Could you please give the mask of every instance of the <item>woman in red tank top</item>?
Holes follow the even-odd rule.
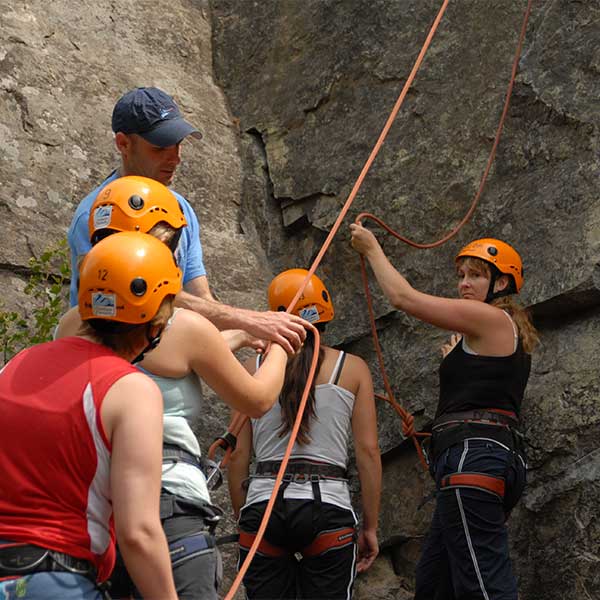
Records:
[[[128,568],[145,599],[176,600],[167,543],[158,517],[162,458],[162,398],[156,385],[131,365],[156,343],[172,311],[172,300],[181,287],[181,275],[168,248],[153,237],[142,233],[119,233],[99,242],[84,259],[80,272],[79,310],[83,323],[76,335],[29,348],[12,359],[0,373],[0,462],[3,472],[0,493],[0,596],[36,599],[98,600],[103,596],[98,586],[109,576],[115,562],[115,527]]]

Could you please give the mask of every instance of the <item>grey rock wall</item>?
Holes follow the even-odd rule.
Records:
[[[172,0],[165,11],[149,0],[0,1],[0,217],[0,282],[4,306],[28,309],[24,289],[28,258],[64,235],[77,202],[118,164],[109,127],[113,101],[134,85],[156,85],[174,94],[187,117],[204,131],[203,141],[187,143],[175,188],[189,198],[200,217],[210,283],[222,300],[246,307],[264,307],[264,290],[271,275],[284,268],[309,265],[331,226],[382,127],[441,2],[430,0]],[[510,521],[513,554],[523,600],[600,598],[598,523],[598,335],[600,303],[600,203],[598,199],[600,63],[600,5],[597,0],[537,0],[534,7],[503,139],[479,210],[457,239],[439,249],[420,253],[385,238],[384,249],[417,287],[438,294],[453,294],[452,256],[465,240],[485,235],[503,237],[517,246],[527,262],[524,302],[532,306],[542,337],[525,403],[524,423],[531,440],[529,490]],[[422,242],[438,238],[461,218],[479,182],[499,117],[525,0],[463,0],[451,3],[424,64],[346,222],[368,208],[398,230]],[[385,474],[380,530],[383,553],[371,572],[358,580],[356,598],[410,598],[415,564],[433,505],[416,508],[432,485],[419,468],[412,446],[402,441],[400,423],[387,405],[378,407]],[[416,414],[418,427],[427,426],[436,407],[439,348],[446,335],[394,311],[373,288],[386,363],[398,397]],[[369,359],[378,390],[383,386],[376,370],[355,254],[350,249],[345,224],[319,270],[334,295],[338,315],[326,338]],[[204,448],[227,421],[227,409],[208,394],[198,431]],[[227,548],[227,584],[232,580],[234,554]],[[227,508],[226,494],[216,497]],[[230,518],[223,531],[234,529]]]
[[[600,3],[563,0],[539,1],[534,6],[503,137],[479,210],[458,237],[442,248],[421,253],[384,237],[384,249],[416,287],[433,293],[453,295],[452,255],[469,239],[487,236],[504,237],[521,251],[527,268],[523,301],[531,306],[544,343],[536,354],[524,410],[524,426],[531,440],[529,490],[510,522],[514,561],[523,599],[600,598],[596,565],[600,559],[597,531],[599,394],[597,376],[598,285],[600,68],[598,58]],[[211,0],[215,70],[243,134],[242,226],[257,231],[270,261],[279,268],[309,265],[338,213],[373,145],[404,82],[441,2],[425,0],[328,0],[249,2]],[[459,221],[479,184],[500,114],[526,0],[491,2],[467,0],[451,3],[408,97],[346,220],[369,209],[397,230],[421,242],[437,239]],[[379,406],[380,432],[386,474],[379,535],[384,552],[375,570],[359,580],[357,598],[410,597],[415,564],[433,505],[416,508],[432,485],[420,471],[412,446],[402,442],[400,424],[388,406]],[[431,421],[437,398],[437,364],[445,334],[395,312],[374,288],[381,339],[393,387],[422,427]],[[328,339],[370,359],[377,387],[382,388],[370,343],[356,257],[348,247],[348,230],[344,225],[319,270],[333,293],[337,314]]]

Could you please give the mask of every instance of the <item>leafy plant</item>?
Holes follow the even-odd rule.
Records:
[[[30,306],[22,311],[5,311],[0,304],[0,349],[4,363],[8,361],[12,356],[25,347],[50,340],[60,317],[68,307],[68,290],[67,285],[70,275],[69,249],[65,238],[48,248],[38,257],[32,257],[29,261],[29,276],[24,292],[31,299]]]

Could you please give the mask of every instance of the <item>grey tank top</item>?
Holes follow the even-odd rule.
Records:
[[[157,375],[142,368],[138,368],[156,382],[162,394],[164,406],[163,429],[163,442],[176,445],[195,456],[200,457],[201,453],[198,441],[191,427],[192,422],[199,416],[202,399],[202,390],[199,378],[193,371],[182,378],[170,378]],[[163,466],[162,487],[174,494],[189,499],[210,502],[210,498],[204,475],[197,467],[183,462],[173,463],[165,462]],[[169,327],[180,309],[176,309],[166,325]]]
[[[354,394],[336,384],[343,362],[344,352],[341,351],[328,383],[315,386],[315,410],[316,416],[311,422],[309,434],[311,441],[305,445],[295,444],[291,456],[295,459],[304,458],[329,463],[345,468],[348,460],[348,445],[355,398]],[[251,419],[254,453],[257,461],[282,460],[289,440],[289,433],[279,438],[279,429],[282,423],[280,403],[276,402],[272,408],[260,419]],[[323,501],[335,504],[344,508],[351,509],[348,487],[346,482],[329,480],[324,480],[319,484]],[[261,501],[269,497],[273,486],[273,479],[259,478],[251,478],[247,499],[247,504]],[[312,488],[310,484],[291,483],[285,490],[284,497],[298,499],[313,498]]]

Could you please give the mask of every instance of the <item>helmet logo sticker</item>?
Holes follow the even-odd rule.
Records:
[[[319,321],[319,313],[316,305],[311,305],[304,308],[300,310],[299,315],[301,318],[312,323]]]
[[[107,228],[110,225],[112,216],[112,206],[99,206],[94,212],[93,218],[94,228],[95,230]]]
[[[116,316],[116,294],[108,294],[101,292],[92,292],[92,314],[99,317],[112,317]]]

